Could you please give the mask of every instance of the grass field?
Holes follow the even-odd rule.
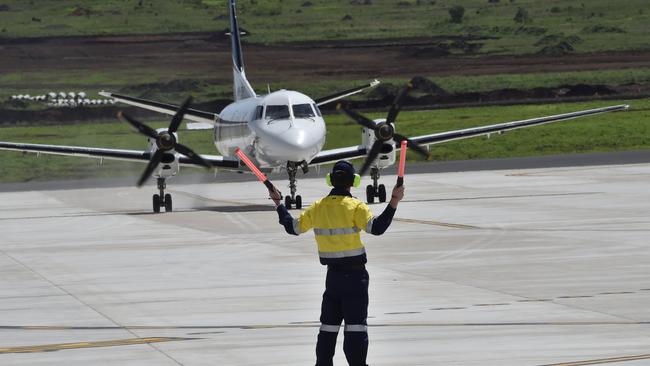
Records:
[[[650,148],[650,100],[634,100],[630,111],[590,117],[566,122],[510,132],[503,135],[494,135],[489,139],[482,137],[431,146],[433,161],[445,160],[515,157],[567,153],[578,153],[646,149]],[[608,105],[604,102],[521,106],[464,108],[417,112],[403,112],[398,119],[397,128],[401,133],[412,136],[416,135],[555,114]],[[144,169],[143,164],[107,161],[101,166],[98,159],[27,154],[15,152],[2,151],[2,171],[0,182],[17,182],[33,180],[67,179],[137,175]],[[145,140],[123,123],[105,122],[101,123],[40,127],[36,126],[0,128],[0,140],[4,141],[135,149],[144,149]],[[360,143],[360,128],[353,124],[342,115],[331,115],[326,118],[328,129],[326,149],[352,145]],[[185,131],[180,134],[181,141],[203,154],[217,154],[208,131]],[[164,127],[168,121],[150,122],[153,127]],[[368,115],[374,118],[386,117],[382,112]],[[612,101],[612,105],[627,101]]]
[[[241,25],[252,33],[246,38],[248,42],[267,43],[325,40],[376,39],[395,39],[408,37],[455,36],[487,37],[481,52],[504,54],[517,54],[537,52],[549,43],[553,45],[566,40],[578,52],[648,49],[650,15],[647,0],[625,0],[624,4],[607,0],[557,0],[547,1],[525,0],[489,2],[485,0],[371,0],[367,6],[365,1],[333,0],[239,0],[238,5]],[[149,34],[206,31],[220,31],[228,27],[226,0],[90,0],[81,2],[74,0],[1,0],[0,5],[0,38],[88,35]],[[450,23],[449,9],[456,4],[464,7],[464,16],[461,23]],[[520,22],[513,20],[520,9],[527,14]]]

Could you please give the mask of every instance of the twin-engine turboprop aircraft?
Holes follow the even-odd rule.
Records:
[[[159,194],[153,195],[153,211],[159,213],[162,205],[167,212],[172,210],[171,194],[165,194],[166,180],[176,175],[181,165],[234,170],[245,169],[234,152],[240,149],[266,172],[286,169],[289,177],[290,194],[284,198],[287,208],[294,206],[299,210],[302,206],[302,198],[297,193],[296,176],[299,169],[306,173],[310,166],[329,163],[342,159],[366,158],[361,170],[363,175],[369,168],[373,184],[366,186],[366,199],[371,204],[376,197],[381,203],[386,201],[386,186],[379,184],[380,170],[395,164],[395,147],[403,140],[407,140],[409,147],[424,156],[429,156],[427,149],[420,147],[444,142],[567,120],[590,115],[627,109],[628,105],[618,105],[551,116],[418,136],[409,138],[395,132],[395,122],[401,106],[401,101],[413,85],[408,85],[398,94],[385,119],[371,120],[339,104],[340,109],[363,127],[360,145],[322,151],[326,135],[326,126],[319,106],[337,101],[376,85],[378,81],[316,100],[296,91],[281,90],[258,96],[246,78],[237,19],[235,0],[229,0],[234,86],[234,102],[217,114],[191,109],[190,97],[180,106],[163,103],[106,92],[99,93],[123,103],[174,116],[168,128],[155,130],[125,114],[120,116],[147,137],[148,145],[144,151],[87,147],[0,142],[0,149],[28,152],[122,160],[139,161],[148,164],[137,183],[139,187],[152,176],[156,178]],[[196,123],[188,123],[188,129],[208,129],[213,131],[215,146],[222,155],[200,155],[178,142],[177,131],[184,117]]]

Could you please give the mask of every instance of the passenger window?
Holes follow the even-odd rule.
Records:
[[[317,105],[318,104],[313,104],[314,109],[319,117],[322,117],[321,111],[319,109]]]
[[[310,118],[315,116],[315,115],[310,105],[311,104],[298,104],[292,106],[293,112],[295,118]]]
[[[258,120],[262,119],[263,115],[263,106],[257,106],[255,111],[254,120]]]
[[[267,105],[266,108],[266,119],[274,120],[277,119],[286,119],[290,118],[290,115],[288,106],[284,105]]]

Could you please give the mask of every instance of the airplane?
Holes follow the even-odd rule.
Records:
[[[405,139],[410,149],[423,156],[429,157],[428,146],[471,137],[482,136],[609,112],[627,110],[629,105],[617,105],[549,116],[423,135],[410,138],[396,133],[396,119],[401,109],[403,99],[414,86],[412,81],[398,93],[385,119],[370,119],[340,103],[337,108],[362,126],[361,145],[325,150],[326,125],[319,107],[364,91],[377,85],[378,81],[316,99],[296,91],[282,89],[263,95],[257,95],[246,76],[236,9],[236,0],[229,0],[230,35],[232,56],[234,101],[217,114],[190,108],[192,99],[188,98],[180,106],[107,92],[99,94],[122,103],[173,116],[168,128],[153,129],[123,112],[119,116],[148,138],[145,150],[134,150],[6,142],[0,141],[0,150],[6,150],[142,162],[148,164],[136,185],[141,186],[152,176],[156,178],[158,193],[152,196],[153,211],[157,213],[164,207],[166,212],[172,211],[172,196],[165,192],[167,179],[176,175],[182,166],[194,166],[239,171],[247,169],[234,152],[239,148],[265,172],[287,171],[290,193],[284,200],[287,208],[302,209],[302,197],[297,194],[297,171],[306,173],[310,167],[335,162],[339,160],[366,158],[359,172],[363,175],[368,169],[373,183],[366,186],[366,202],[373,203],[376,197],[379,202],[386,202],[386,187],[379,183],[381,170],[394,165],[397,147]],[[177,131],[184,119],[194,121],[186,124],[189,130],[212,130],[215,147],[223,155],[199,155],[188,147],[179,143]]]

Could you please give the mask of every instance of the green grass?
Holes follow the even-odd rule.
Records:
[[[481,137],[435,145],[430,147],[434,160],[448,160],[531,156],[551,154],[596,152],[646,149],[650,148],[650,100],[634,100],[630,111],[606,114],[543,126],[509,132],[503,135],[494,135],[489,139]],[[479,107],[417,112],[404,112],[398,117],[397,131],[410,136],[549,115],[609,105],[605,102],[497,107]],[[33,180],[70,179],[92,177],[105,177],[131,175],[138,175],[144,167],[143,164],[105,161],[102,166],[97,159],[27,154],[17,152],[3,151],[1,182],[17,182]],[[125,123],[105,122],[62,126],[31,127],[12,127],[0,128],[0,141],[22,142],[134,149],[145,149],[145,138],[132,131]],[[341,115],[326,116],[328,129],[326,149],[360,144],[360,128]],[[180,140],[202,154],[217,154],[208,131],[181,131]],[[169,122],[150,122],[151,127],[162,127]],[[385,117],[385,113],[368,114],[373,118]],[[625,103],[625,101],[612,101],[611,104]]]
[[[246,40],[257,43],[269,43],[326,40],[381,39],[459,35],[469,35],[497,37],[486,41],[483,52],[517,54],[537,52],[541,47],[533,45],[544,35],[578,36],[582,41],[574,44],[577,52],[590,52],[610,50],[648,49],[650,14],[646,0],[626,0],[624,5],[610,0],[555,0],[549,1],[523,0],[489,3],[485,0],[424,0],[416,1],[372,0],[372,5],[355,5],[348,0],[239,0],[238,5],[241,25],[252,33]],[[152,34],[203,31],[221,31],[228,26],[226,0],[90,0],[81,2],[70,0],[4,0],[10,11],[0,11],[0,38],[84,35]],[[466,9],[462,24],[449,23],[449,7],[460,4]],[[530,22],[522,24],[513,20],[518,8],[526,9],[530,16]],[[343,20],[343,16],[350,16],[352,20]],[[304,6],[308,1],[312,6]]]

